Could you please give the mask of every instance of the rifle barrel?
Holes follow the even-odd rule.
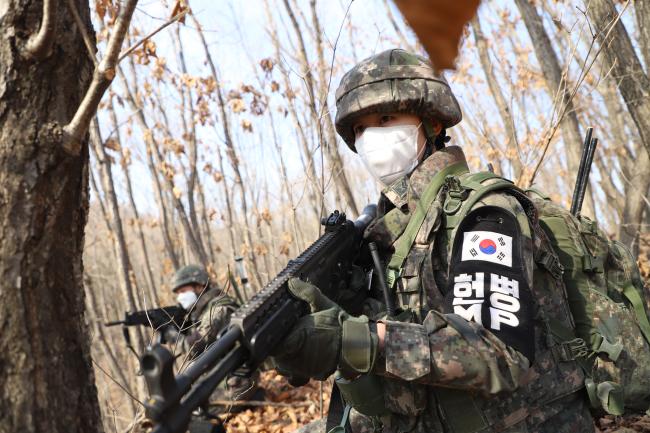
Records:
[[[122,324],[126,323],[125,322],[121,320],[119,321],[115,321],[107,322],[103,325],[106,327],[114,326]]]

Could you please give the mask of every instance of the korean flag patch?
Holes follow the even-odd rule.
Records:
[[[461,261],[470,261],[474,260],[491,262],[501,264],[508,267],[512,267],[512,237],[499,233],[488,231],[471,231],[463,233],[464,237],[463,241]]]

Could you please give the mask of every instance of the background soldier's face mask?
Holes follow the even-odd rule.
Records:
[[[186,291],[178,294],[177,299],[178,303],[186,310],[189,310],[195,304],[198,299],[197,294],[193,291]]]
[[[410,174],[419,163],[418,146],[418,133],[420,125],[398,125],[385,127],[368,127],[356,141],[355,146],[360,157],[371,174],[386,187],[402,176]]]

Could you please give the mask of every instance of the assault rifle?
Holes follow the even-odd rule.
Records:
[[[187,311],[180,306],[167,306],[167,307],[131,312],[126,312],[124,320],[112,321],[104,324],[108,327],[119,325],[123,325],[123,334],[128,347],[132,347],[128,327],[133,326],[147,326],[157,330],[158,342],[163,344],[166,343],[166,331],[171,328],[181,332],[186,332],[191,326],[186,321]]]
[[[237,371],[252,371],[260,365],[286,336],[300,318],[309,313],[309,306],[304,302],[293,297],[287,289],[287,283],[290,278],[297,277],[315,284],[327,296],[335,300],[339,291],[346,288],[353,263],[359,254],[365,229],[375,216],[377,206],[371,205],[366,207],[360,217],[354,222],[346,219],[345,215],[336,211],[322,221],[325,228],[325,233],[295,259],[289,261],[286,267],[269,283],[233,314],[228,325],[223,329],[215,343],[209,347],[183,372],[174,377],[173,371],[174,357],[170,351],[160,345],[147,348],[141,359],[141,369],[147,383],[150,395],[145,404],[147,417],[155,424],[154,433],[184,433],[193,411],[198,408],[204,406],[212,392],[227,376]]]

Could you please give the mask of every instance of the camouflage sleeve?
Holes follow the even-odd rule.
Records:
[[[385,374],[410,381],[462,389],[474,390],[492,394],[516,389],[523,381],[529,365],[527,358],[507,345],[492,333],[476,323],[469,322],[457,315],[431,311],[422,325],[402,322],[387,321],[384,351],[385,365]]]
[[[443,312],[431,311],[421,325],[387,321],[384,351],[386,374],[407,380],[455,388],[479,391],[490,394],[514,390],[526,380],[526,372],[534,357],[534,330],[533,323],[534,309],[531,291],[532,281],[532,250],[528,222],[519,204],[500,194],[476,205],[458,227],[449,256],[449,275]]]
[[[210,344],[214,342],[219,332],[228,322],[237,305],[232,302],[228,302],[221,297],[210,301],[198,319],[195,330],[191,336],[194,354],[201,352]]]

